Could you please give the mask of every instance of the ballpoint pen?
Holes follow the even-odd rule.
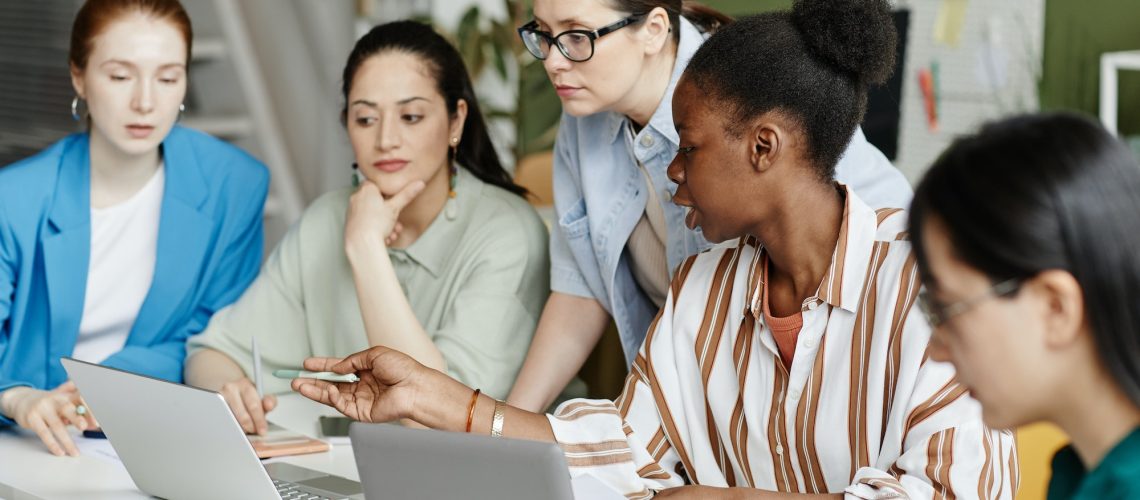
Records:
[[[339,374],[332,372],[315,372],[300,370],[277,370],[272,374],[276,377],[286,379],[307,378],[335,382],[346,382],[350,383],[359,381],[359,378],[354,374]]]
[[[251,347],[253,362],[254,381],[259,398],[264,398],[261,368],[261,359],[256,338],[256,334],[251,336]]]

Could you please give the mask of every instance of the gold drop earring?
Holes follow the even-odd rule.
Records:
[[[457,196],[456,191],[458,172],[457,161],[457,152],[459,141],[459,137],[452,137],[450,141],[449,167],[449,188],[448,199],[445,204],[445,215],[448,220],[455,220],[458,216],[458,208],[456,198]]]

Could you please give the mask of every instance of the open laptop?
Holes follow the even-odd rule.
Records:
[[[113,447],[136,485],[146,494],[169,499],[235,498],[252,499],[268,499],[363,498],[361,485],[357,482],[325,473],[281,463],[262,464],[243,431],[220,394],[68,358],[62,358],[64,367],[98,420]]]
[[[501,500],[516,500],[540,498],[555,500],[573,500],[570,474],[561,449],[557,444],[449,432],[409,429],[394,425],[353,423],[349,431],[358,470],[367,498],[493,498]]]

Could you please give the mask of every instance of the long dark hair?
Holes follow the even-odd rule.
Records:
[[[788,113],[798,122],[807,141],[809,156],[821,179],[829,181],[834,177],[836,165],[864,114],[868,86],[885,82],[893,70],[897,37],[887,0],[796,0],[791,11],[773,12],[742,18],[721,29],[704,43],[691,59],[683,76],[708,94],[712,102],[728,116],[726,132],[737,139],[757,117],[774,110]]]
[[[934,163],[917,187],[910,212],[909,228],[921,274],[931,277],[922,235],[925,223],[933,217],[943,222],[956,255],[965,263],[985,274],[994,283],[1016,278],[1030,278],[1043,271],[1055,269],[1071,272],[1082,288],[1085,309],[1101,361],[1129,399],[1140,407],[1140,273],[1140,167],[1130,151],[1096,122],[1074,114],[1047,114],[1016,117],[988,124],[977,133],[959,139]]]
[[[511,177],[503,167],[492,143],[468,73],[459,53],[454,47],[428,25],[412,21],[397,21],[376,26],[356,43],[346,63],[343,73],[342,91],[346,103],[341,113],[342,124],[346,121],[348,97],[356,73],[363,62],[369,58],[387,51],[399,51],[417,56],[425,63],[437,84],[437,89],[444,98],[449,114],[455,115],[460,98],[467,103],[467,114],[460,142],[453,160],[483,181],[522,196],[528,194],[526,189],[514,183]]]
[[[672,33],[675,41],[679,41],[680,31],[679,27],[680,17],[686,18],[704,32],[709,33],[715,32],[722,26],[734,22],[731,17],[712,8],[690,0],[610,0],[611,4],[615,9],[633,14],[645,14],[658,7],[663,8],[666,12],[673,27]]]

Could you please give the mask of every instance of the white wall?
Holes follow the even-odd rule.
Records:
[[[310,201],[329,190],[349,185],[353,158],[347,138],[338,118],[344,100],[340,95],[341,71],[354,41],[351,31],[353,16],[353,4],[347,1],[329,2],[322,0],[242,0],[241,5],[259,64],[267,81],[276,117],[283,134],[305,202]]]
[[[898,6],[911,9],[911,23],[908,35],[909,43],[904,67],[899,152],[895,164],[912,182],[917,182],[928,167],[956,136],[974,131],[982,123],[1008,114],[1037,111],[1038,106],[1037,83],[1042,57],[1044,22],[1044,0],[968,0],[966,16],[958,46],[953,47],[935,42],[933,34],[941,1],[921,0],[897,0]],[[917,76],[919,70],[928,67],[935,59],[939,64],[941,102],[938,129],[934,132],[928,128],[924,102]]]

